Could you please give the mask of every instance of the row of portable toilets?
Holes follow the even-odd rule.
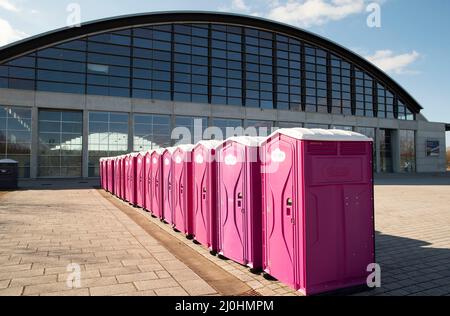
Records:
[[[256,270],[262,269],[269,275],[307,295],[316,294],[365,285],[369,273],[368,266],[375,262],[374,243],[374,202],[372,156],[373,140],[353,132],[335,130],[301,129],[280,129],[267,138],[251,137],[236,137],[223,141],[202,141],[195,145],[183,145],[176,147],[100,159],[101,184],[104,189],[135,206],[146,210],[215,253]]]

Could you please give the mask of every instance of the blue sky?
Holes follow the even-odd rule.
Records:
[[[369,59],[387,72],[414,96],[424,108],[423,114],[430,120],[450,123],[450,38],[447,33],[450,28],[450,1],[446,0],[294,0],[200,0],[193,1],[179,0],[129,0],[125,1],[111,0],[84,0],[72,1],[50,0],[0,0],[0,46],[22,38],[65,26],[68,14],[66,10],[69,3],[79,3],[81,10],[81,18],[83,22],[106,17],[134,13],[175,10],[203,10],[232,12],[258,16],[272,19],[301,27],[335,41]],[[370,28],[367,24],[367,18],[370,13],[366,12],[367,5],[377,2],[381,8],[381,28]],[[446,142],[450,147],[450,132]]]

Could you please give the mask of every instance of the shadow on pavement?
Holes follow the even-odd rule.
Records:
[[[450,249],[431,247],[430,243],[424,241],[395,236],[387,235],[377,232],[376,235],[376,259],[382,270],[381,275],[382,284],[381,288],[368,292],[367,295],[393,295],[397,296],[410,295],[450,295]]]

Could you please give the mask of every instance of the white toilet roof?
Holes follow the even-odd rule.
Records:
[[[192,152],[195,147],[195,145],[189,144],[182,144],[184,145],[180,145],[174,148],[176,149],[174,151],[178,149],[180,149],[186,152]]]
[[[224,141],[224,142],[231,141],[242,144],[243,145],[251,147],[259,147],[261,144],[266,138],[264,137],[242,136],[238,136],[236,137],[232,137]]]
[[[280,129],[276,131],[268,137],[270,138],[278,134],[282,134],[293,138],[301,140],[324,141],[365,141],[369,142],[374,140],[364,135],[355,132],[340,130],[311,129],[301,128],[289,128],[285,129]]]
[[[196,146],[201,145],[205,147],[206,148],[211,149],[215,149],[220,146],[223,142],[224,141],[214,140],[205,140],[198,142]]]

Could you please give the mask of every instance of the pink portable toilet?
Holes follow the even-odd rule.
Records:
[[[194,145],[180,145],[175,150],[172,157],[173,171],[173,223],[175,228],[189,237],[193,234],[193,183],[192,171],[193,153]]]
[[[135,205],[135,167],[134,169],[135,163],[135,158],[132,154],[128,154],[125,158],[125,175],[126,173],[125,182],[125,201],[129,202],[131,205]]]
[[[123,155],[118,157],[119,171],[119,176],[118,174],[119,180],[119,192],[118,197],[123,200],[125,200],[125,181],[126,177],[125,168],[125,156]]]
[[[262,225],[261,202],[261,181],[259,149],[259,145],[263,138],[242,136],[228,139],[217,149],[218,163],[217,173],[218,181],[218,248],[219,254],[256,270],[262,268]]]
[[[368,265],[375,262],[374,247],[374,208],[372,156],[372,140],[362,135],[348,131],[307,129],[280,129],[272,134],[262,146],[263,176],[263,268],[267,273],[307,295],[312,295],[355,286],[365,285],[369,272],[366,272]]]
[[[145,165],[144,176],[144,210],[145,210],[152,213],[153,215],[152,208],[152,155],[153,151],[149,151],[144,154]]]
[[[114,160],[115,161],[114,168],[115,169],[114,172],[114,194],[116,197],[120,196],[120,161],[119,157],[115,157]]]
[[[107,163],[107,185],[108,193],[109,191],[112,195],[114,192],[114,161],[112,158],[108,158]]]
[[[162,180],[163,184],[162,187],[163,197],[162,201],[163,209],[163,218],[168,224],[172,225],[174,224],[173,219],[173,187],[172,158],[172,154],[176,149],[175,147],[171,147],[165,149],[162,154],[161,160],[162,162]]]
[[[100,185],[103,190],[106,190],[106,175],[104,171],[104,164],[105,158],[100,158],[99,163],[99,169],[100,181]]]
[[[145,153],[138,153],[134,155],[136,158],[135,164],[136,172],[135,184],[136,190],[136,205],[139,207],[144,208],[145,206]]]
[[[163,166],[162,159],[162,155],[166,149],[158,149],[151,153],[151,160],[152,164],[151,171],[151,185],[152,185],[151,189],[152,195],[151,206],[151,210],[154,215],[163,221],[164,216],[163,205],[163,195],[164,197],[163,188],[163,176],[162,178],[163,171],[162,164]]]
[[[194,181],[193,196],[194,197],[193,204],[193,231],[194,239],[201,244],[207,247],[212,251],[217,251],[217,208],[216,204],[217,200],[217,190],[216,153],[216,149],[223,141],[210,140],[212,141],[202,141],[197,144],[193,151],[193,177]]]
[[[138,181],[137,172],[137,162],[139,154],[140,153],[131,153],[129,156],[129,193],[128,197],[129,197],[128,201],[132,206],[136,207],[137,205],[137,185]]]
[[[129,201],[130,191],[130,180],[129,182],[130,176],[130,163],[131,163],[130,159],[130,155],[125,155],[124,158],[124,201]]]

